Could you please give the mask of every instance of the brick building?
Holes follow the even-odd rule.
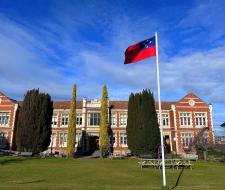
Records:
[[[15,129],[17,113],[18,109],[18,105],[17,101],[9,98],[2,93],[0,91],[0,149],[3,148],[7,148],[11,149],[15,148],[15,133],[14,129]]]
[[[204,134],[205,138],[214,143],[214,132],[212,116],[212,105],[206,103],[202,100],[192,93],[188,93],[185,97],[178,101],[174,102],[162,102],[163,135],[166,143],[170,145],[171,152],[183,153],[193,151],[191,145],[197,133],[204,129],[208,129]],[[84,152],[92,149],[96,149],[98,145],[99,131],[100,107],[100,100],[95,99],[89,101],[86,97],[81,100],[77,101],[76,110],[77,114],[76,121],[77,124],[76,129],[76,150]],[[110,134],[110,144],[112,152],[115,153],[125,154],[128,150],[126,132],[128,101],[109,101],[109,117],[111,133]],[[51,143],[48,151],[65,153],[67,144],[67,132],[69,119],[70,101],[54,101],[54,111],[52,119],[52,130]],[[4,94],[0,93],[0,129],[1,139],[4,136],[7,140],[11,148],[13,147],[15,138],[13,135],[15,130],[15,121],[18,105],[17,101],[7,98]],[[156,109],[158,109],[158,105],[156,103]]]

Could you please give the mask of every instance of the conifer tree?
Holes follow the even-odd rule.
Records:
[[[16,138],[17,150],[20,151],[30,152],[37,153],[41,152],[47,149],[50,143],[51,139],[50,140],[51,134],[51,125],[53,110],[53,103],[50,96],[48,94],[40,93],[38,89],[34,89],[27,92],[24,98],[24,100],[19,112],[18,122],[16,134]]]
[[[153,95],[149,90],[143,90],[142,93],[131,94],[129,98],[128,107],[128,114],[127,131],[128,145],[133,154],[137,155],[144,154],[150,154],[155,155],[157,151],[157,147],[160,142],[160,136],[158,123],[156,110],[155,109],[155,104],[154,100]]]
[[[72,91],[72,96],[70,108],[69,121],[68,131],[67,142],[67,158],[73,158],[74,151],[75,145],[76,129],[76,86],[74,83]]]
[[[108,115],[107,111],[108,107],[108,94],[106,85],[104,85],[102,89],[101,109],[100,118],[100,133],[99,142],[100,156],[101,158],[105,157],[107,152],[109,148],[109,143],[108,126]]]

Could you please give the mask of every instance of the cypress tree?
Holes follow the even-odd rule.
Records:
[[[24,98],[23,104],[19,112],[18,122],[16,134],[16,138],[17,150],[21,151],[37,153],[46,150],[50,143],[51,139],[50,140],[51,134],[51,125],[53,110],[53,102],[51,101],[51,97],[47,94],[39,93],[39,89],[34,89],[27,92]]]
[[[150,151],[153,155],[157,156],[157,149],[160,144],[160,130],[158,120],[157,113],[155,107],[155,102],[154,98],[153,93],[152,94],[149,90],[149,98],[151,99],[150,104],[151,111],[150,109],[151,116],[149,120],[149,126],[153,126],[150,129],[150,137],[151,141],[150,146]]]
[[[69,158],[73,157],[75,145],[76,129],[76,86],[74,83],[72,91],[72,96],[70,109],[69,120],[68,132],[67,141],[67,158]]]
[[[129,148],[132,152],[135,155],[146,154],[150,154],[155,155],[157,151],[157,147],[160,142],[160,136],[158,123],[157,116],[155,108],[155,104],[153,94],[149,91],[151,90],[143,90],[142,93],[131,94],[129,98],[128,107],[128,115],[127,132],[128,144]]]
[[[104,85],[102,89],[101,109],[100,118],[100,133],[99,142],[100,156],[101,158],[105,157],[107,152],[109,149],[109,143],[108,126],[108,117],[107,113],[108,105],[108,94],[106,85]]]

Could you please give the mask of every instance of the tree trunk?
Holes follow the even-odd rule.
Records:
[[[208,152],[207,151],[203,151],[203,156],[205,161],[207,161]]]

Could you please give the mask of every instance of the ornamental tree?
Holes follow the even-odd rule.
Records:
[[[76,129],[76,86],[74,83],[72,91],[72,96],[70,109],[69,120],[68,132],[67,141],[67,158],[73,158],[74,151],[75,145]]]
[[[99,141],[100,157],[103,158],[106,156],[107,152],[109,149],[109,143],[108,126],[108,94],[106,85],[104,85],[102,89],[101,109],[100,118],[100,134]]]

